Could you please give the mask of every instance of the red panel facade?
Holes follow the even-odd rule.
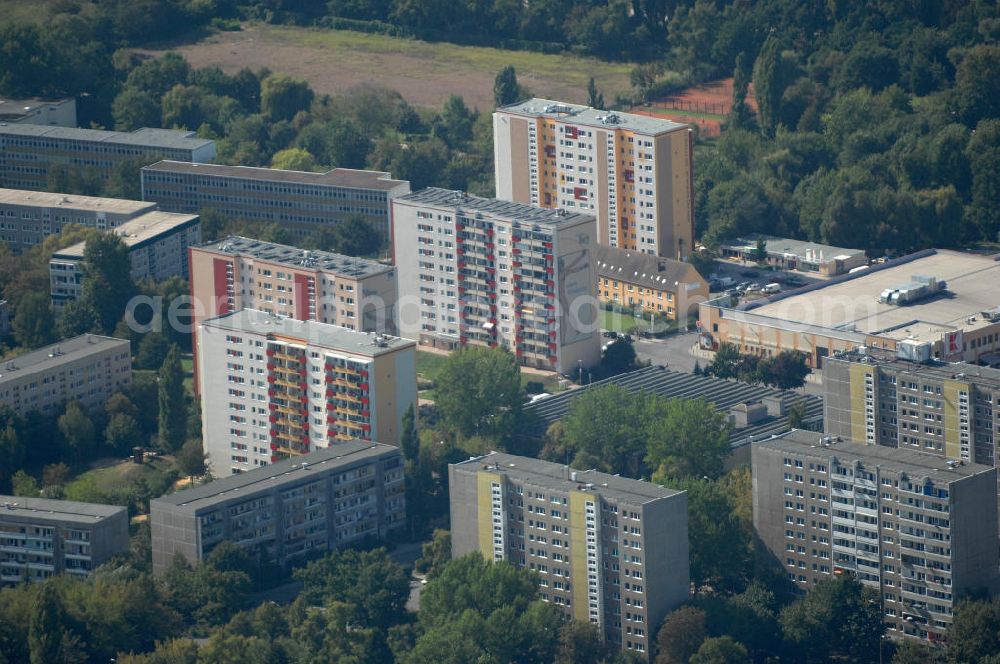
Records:
[[[309,307],[308,276],[301,274],[295,274],[294,281],[295,318],[299,320],[309,320]]]
[[[229,313],[230,309],[228,304],[227,291],[227,268],[231,263],[226,260],[214,257],[213,262],[214,285],[213,292],[213,301],[215,315],[221,315]]]

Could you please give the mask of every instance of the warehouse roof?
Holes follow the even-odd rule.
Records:
[[[732,407],[742,404],[761,402],[765,399],[780,399],[787,411],[792,405],[802,404],[805,408],[804,424],[821,427],[823,415],[822,399],[816,396],[808,395],[729,380],[674,371],[661,366],[651,366],[593,383],[585,388],[573,390],[539,400],[527,406],[524,410],[534,415],[536,423],[535,435],[541,435],[552,423],[565,417],[573,401],[591,388],[606,385],[617,385],[631,392],[642,392],[669,398],[705,399],[713,404],[718,411],[728,412]],[[751,440],[790,430],[788,415],[771,417],[731,433],[730,445],[738,448]]]
[[[501,107],[499,111],[535,117],[547,117],[574,124],[595,127],[608,130],[623,129],[649,135],[656,135],[686,129],[688,125],[664,119],[616,111],[601,110],[582,105],[537,98]]]
[[[592,215],[570,212],[563,209],[550,209],[535,207],[528,204],[512,202],[493,198],[484,198],[459,191],[431,187],[394,199],[395,204],[415,204],[419,206],[433,206],[458,212],[485,213],[507,220],[512,220],[528,223],[556,226],[595,220]]]
[[[258,181],[320,186],[330,186],[359,189],[391,190],[404,185],[409,190],[409,182],[404,180],[393,180],[389,172],[340,168],[333,169],[324,173],[319,173],[257,167],[197,163],[163,160],[145,167],[142,171],[158,171],[189,175],[198,175],[223,178],[245,179]]]

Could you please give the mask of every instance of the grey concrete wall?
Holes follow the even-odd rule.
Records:
[[[647,621],[646,628],[647,643],[655,643],[656,633],[665,615],[688,599],[690,590],[687,494],[683,493],[646,504],[642,510],[642,554],[645,565],[647,608]]]
[[[455,465],[449,465],[449,482],[452,552],[452,557],[459,557],[469,553],[479,551],[478,526],[477,475],[474,469],[458,469]]]
[[[999,588],[998,569],[1000,562],[998,555],[997,475],[995,468],[949,485],[951,504],[950,517],[951,523],[952,575],[953,591],[956,600],[965,593],[982,590],[996,592]]]

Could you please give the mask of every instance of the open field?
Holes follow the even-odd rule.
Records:
[[[244,67],[265,67],[307,80],[317,93],[332,94],[361,83],[377,83],[399,91],[412,105],[438,108],[451,93],[462,95],[469,106],[485,111],[493,107],[492,86],[496,73],[508,63],[516,68],[520,83],[537,95],[574,102],[585,102],[587,81],[592,75],[607,100],[630,89],[629,76],[632,65],[627,63],[609,63],[590,58],[437,43],[358,32],[245,23],[242,31],[214,33],[196,43],[172,45],[168,48],[144,51],[155,55],[171,50],[181,53],[195,68],[215,64],[230,74]]]
[[[669,119],[673,121],[697,125],[702,137],[718,137],[721,132],[721,126],[732,107],[733,87],[733,78],[728,78],[687,88],[681,92],[653,101],[646,105],[632,109],[636,113]],[[752,85],[747,96],[747,105],[755,112],[757,108]]]

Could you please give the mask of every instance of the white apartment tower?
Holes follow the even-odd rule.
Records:
[[[689,126],[648,116],[608,111],[536,98],[497,109],[493,116],[494,127],[496,195],[501,199],[543,207],[583,212],[597,216],[598,242],[602,245],[678,259],[692,251],[694,237],[692,135]]]

